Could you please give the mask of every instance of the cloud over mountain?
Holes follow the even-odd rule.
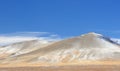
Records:
[[[19,32],[15,33],[3,34],[0,35],[0,45],[4,45],[18,42],[27,41],[31,40],[35,40],[38,39],[36,40],[47,41],[56,41],[61,39],[59,35],[55,34],[53,34],[46,32]]]

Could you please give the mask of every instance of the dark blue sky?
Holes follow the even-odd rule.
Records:
[[[116,37],[120,37],[120,1],[118,0],[0,0],[0,32],[1,34],[19,32],[49,32],[58,34],[62,36],[74,36],[89,32],[94,31],[92,32],[96,32],[110,36]]]

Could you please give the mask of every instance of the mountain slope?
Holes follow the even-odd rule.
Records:
[[[31,52],[38,49],[46,46],[51,44],[52,42],[43,41],[39,40],[29,40],[31,41],[26,41],[15,43],[9,45],[3,46],[0,47],[0,56],[1,54],[0,59],[5,58],[11,56],[16,56],[27,53]]]
[[[63,40],[56,42],[50,44],[41,48],[41,47],[38,42],[38,45],[34,46],[32,45],[37,43],[35,40],[34,43],[28,43],[30,44],[23,43],[24,45],[24,47],[18,47],[21,45],[17,43],[15,44],[16,46],[12,48],[21,48],[21,49],[15,52],[13,53],[15,54],[11,54],[2,60],[0,60],[0,63],[31,63],[49,64],[64,63],[78,62],[84,60],[92,60],[96,61],[107,60],[120,60],[120,46],[113,41],[112,40],[108,40],[103,36],[99,34],[93,33],[89,33],[80,36],[68,39]],[[18,52],[22,52],[21,54],[19,53],[18,55]],[[29,42],[31,42],[30,40]]]

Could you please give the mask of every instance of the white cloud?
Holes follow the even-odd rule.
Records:
[[[31,40],[35,40],[48,41],[56,41],[62,39],[58,36],[60,35],[51,34],[47,32],[17,32],[17,33],[3,34],[0,35],[0,45],[4,45],[18,42],[26,41]]]
[[[33,37],[40,36],[49,35],[51,33],[45,32],[18,32],[14,33],[4,34],[1,34],[1,36],[33,36],[31,37],[35,36]]]
[[[120,44],[120,39],[118,38],[112,38],[110,39],[119,44]]]

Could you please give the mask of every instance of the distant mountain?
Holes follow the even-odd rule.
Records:
[[[8,46],[0,47],[0,62],[1,64],[6,63],[32,63],[49,64],[66,63],[72,63],[70,62],[76,63],[83,60],[101,61],[104,60],[120,60],[120,44],[112,40],[111,39],[104,36],[103,35],[92,32],[93,33],[90,33],[75,37],[67,39],[62,40],[60,41],[48,43],[42,43],[38,40],[26,41],[9,45]]]

